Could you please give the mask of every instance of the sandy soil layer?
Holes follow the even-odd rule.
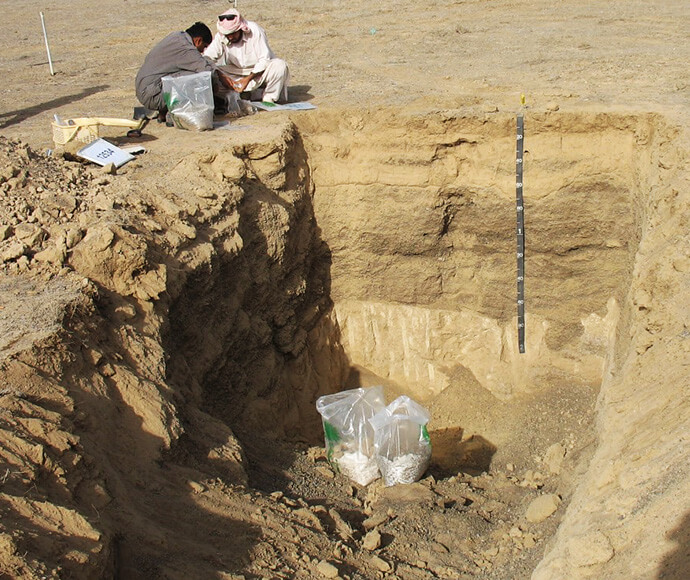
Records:
[[[200,19],[210,25],[228,3],[138,0],[96,2],[69,0],[48,8],[34,1],[4,4],[0,96],[0,373],[0,574],[13,578],[494,578],[684,578],[688,567],[688,317],[690,188],[688,180],[690,17],[686,1],[573,2],[435,1],[414,5],[394,0],[281,4],[258,0],[238,7],[267,28],[272,47],[291,67],[290,99],[313,102],[317,112],[259,113],[205,134],[187,133],[150,123],[141,142],[149,151],[114,174],[58,155],[49,156],[52,115],[132,117],[134,76],[149,47],[166,34]],[[632,285],[621,297],[615,349],[607,350],[601,388],[584,380],[573,397],[572,377],[558,374],[548,401],[524,395],[501,407],[462,367],[450,373],[452,387],[428,402],[437,419],[436,454],[426,478],[410,487],[358,486],[333,471],[324,458],[312,400],[329,389],[384,382],[391,397],[405,388],[364,368],[351,368],[338,339],[331,291],[356,300],[332,266],[333,254],[314,222],[328,213],[328,199],[314,197],[316,164],[326,169],[331,151],[346,167],[354,165],[337,131],[366,134],[367,119],[396,119],[397,129],[383,128],[367,155],[373,158],[391,143],[413,141],[425,115],[509,120],[519,110],[545,133],[567,125],[562,115],[595,124],[597,115],[658,118],[627,127],[646,167],[633,170],[645,190],[634,199],[636,256],[620,254]],[[492,429],[483,412],[491,406],[497,419],[525,418],[521,436],[531,444],[496,448],[480,435]],[[50,76],[38,13],[44,10],[55,74]],[[595,153],[612,166],[622,153],[603,138]],[[572,340],[567,327],[549,343],[555,351]],[[463,411],[468,420],[463,434],[446,419]],[[408,284],[384,289],[405,300]],[[381,222],[393,207],[380,200]]]

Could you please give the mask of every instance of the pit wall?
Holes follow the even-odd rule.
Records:
[[[642,216],[641,238],[628,292],[622,306],[622,318],[616,332],[614,349],[607,362],[598,404],[597,428],[599,443],[586,474],[582,477],[550,549],[532,576],[533,580],[560,578],[624,578],[649,579],[686,577],[688,568],[688,536],[690,528],[690,463],[687,458],[690,409],[688,361],[690,352],[690,316],[687,304],[690,281],[690,239],[687,234],[690,217],[689,135],[659,121],[640,143],[648,152],[632,169],[638,174],[641,186],[636,200]]]
[[[444,390],[458,365],[469,369],[483,387],[500,399],[548,387],[545,378],[555,370],[598,386],[619,314],[619,305],[629,283],[640,230],[639,209],[634,199],[641,185],[633,167],[647,154],[643,145],[654,123],[650,118],[639,117],[527,115],[525,122],[526,354],[518,354],[516,332],[516,290],[515,117],[509,116],[464,117],[456,112],[435,111],[422,114],[354,114],[300,121],[315,182],[314,211],[325,240],[333,253],[332,294],[345,350],[353,363],[407,387],[419,398],[432,398]]]
[[[166,348],[170,381],[193,402],[227,424],[249,445],[256,439],[282,437],[301,438],[318,444],[322,429],[314,402],[319,395],[340,389],[349,369],[340,341],[330,298],[330,252],[315,225],[311,198],[312,184],[299,135],[292,124],[282,121],[254,141],[187,158],[169,177],[165,185],[196,204],[192,191],[217,190],[216,202],[222,200],[222,209],[202,223],[195,219],[195,237],[184,241],[177,251],[186,273],[171,305]]]
[[[333,255],[332,296],[344,346],[351,362],[401,384],[421,398],[430,398],[444,390],[454,369],[463,366],[494,396],[504,399],[535,388],[548,395],[550,368],[602,387],[597,406],[597,448],[556,535],[532,578],[656,578],[659,572],[680,578],[688,561],[682,545],[688,534],[687,498],[690,494],[687,454],[689,373],[680,360],[687,360],[689,266],[687,154],[677,132],[655,115],[525,115],[525,189],[527,344],[524,356],[517,353],[515,331],[515,282],[514,117],[465,118],[451,111],[428,114],[355,114],[300,120],[316,188],[313,210]]]

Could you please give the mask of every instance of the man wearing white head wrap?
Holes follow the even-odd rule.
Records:
[[[265,31],[257,23],[245,20],[236,9],[230,9],[219,16],[216,26],[217,32],[212,41],[203,54],[212,61],[233,80],[235,91],[239,93],[263,89],[261,100],[269,102],[287,101],[287,87],[289,80],[289,70],[284,60],[275,57],[268,43]]]

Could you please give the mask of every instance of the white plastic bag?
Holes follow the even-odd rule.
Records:
[[[317,409],[322,417],[327,455],[329,461],[333,467],[361,485],[367,485],[380,476],[377,463],[374,457],[373,428],[369,421],[374,415],[385,408],[385,402],[382,386],[353,389],[320,397],[316,402]]]
[[[426,425],[430,418],[428,412],[420,405],[406,396],[401,396],[369,420],[374,430],[374,440],[375,456],[386,486],[411,483],[419,480],[427,469],[431,456],[431,444]]]
[[[162,78],[163,95],[171,120],[177,128],[198,131],[209,130],[213,128],[214,101],[211,75],[211,71],[204,71],[199,73],[177,76],[166,76]]]

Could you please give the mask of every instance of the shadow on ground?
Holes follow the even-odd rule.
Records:
[[[673,541],[677,544],[676,549],[674,550],[665,557],[660,566],[657,577],[658,580],[683,580],[687,578],[690,570],[690,512],[688,512],[678,526],[668,534],[669,539]]]
[[[0,113],[0,119],[6,119],[0,125],[0,129],[18,124],[36,115],[83,99],[84,98],[103,91],[109,88],[109,85],[99,85],[82,90],[80,93],[68,95],[28,107],[11,111]]]

